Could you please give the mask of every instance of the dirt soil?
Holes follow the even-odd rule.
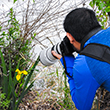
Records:
[[[106,92],[103,99],[100,103],[100,110],[110,110],[110,92]]]
[[[40,97],[36,91],[29,91],[28,94],[26,94],[19,106],[19,110],[60,110],[62,108],[62,110],[64,110],[63,107],[60,106],[57,102],[57,99],[52,99],[46,98],[46,99],[42,101],[41,99],[40,101],[38,97]],[[98,98],[98,107],[99,105],[98,110],[109,110],[110,110],[110,93],[108,91],[104,90],[102,94],[103,95],[98,95],[100,94],[99,91],[101,91],[100,89],[97,94]],[[91,109],[93,110],[97,110],[98,109],[93,108],[95,109]]]
[[[61,106],[55,102],[57,102],[57,99],[52,100],[54,99],[49,99],[47,98],[43,101],[37,99],[37,97],[39,97],[37,92],[35,91],[29,91],[28,94],[26,94],[19,106],[19,110],[60,110],[61,108]]]

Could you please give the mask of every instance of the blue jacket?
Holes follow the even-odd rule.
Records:
[[[65,59],[67,67],[67,72],[74,77],[70,78],[68,75],[68,82],[70,86],[70,91],[72,99],[75,104],[76,108],[79,110],[89,110],[91,109],[95,94],[97,89],[98,89],[102,84],[104,88],[110,92],[110,64],[94,59],[84,55],[79,55],[75,58],[71,56],[65,56]],[[99,32],[94,35],[86,42],[84,46],[85,46],[90,43],[98,43],[103,44],[109,46],[110,46],[110,28],[107,28],[109,29],[99,31]],[[62,63],[63,65],[63,62],[62,57],[60,60]]]

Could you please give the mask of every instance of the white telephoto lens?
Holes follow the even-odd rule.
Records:
[[[55,61],[56,63],[58,59],[57,59],[53,56],[51,52],[51,48],[48,48],[46,49],[42,51],[41,50],[40,56],[40,60],[43,65],[48,66],[49,66],[55,63]]]

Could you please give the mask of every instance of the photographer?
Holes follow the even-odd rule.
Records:
[[[73,56],[64,56],[64,57],[66,64],[66,70],[69,75],[67,75],[68,79],[68,82],[70,86],[70,91],[72,99],[75,104],[76,108],[79,110],[89,110],[91,109],[95,94],[97,89],[101,86],[102,86],[107,90],[110,92],[110,28],[103,30],[98,22],[94,12],[92,10],[85,8],[79,8],[72,10],[66,17],[64,21],[64,28],[66,32],[66,35],[70,41],[70,42],[74,47],[79,54],[75,59]],[[52,51],[52,54],[59,59],[63,65],[64,67],[63,59],[61,55],[56,53],[57,52]]]

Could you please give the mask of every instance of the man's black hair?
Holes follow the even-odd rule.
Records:
[[[97,19],[95,15],[94,11],[91,10],[86,8],[79,8],[72,10],[66,17],[64,21],[64,25],[63,23],[65,31],[70,33],[76,40],[76,41],[81,42],[84,37],[93,29],[98,28],[96,27],[101,27],[98,21],[97,20]]]

